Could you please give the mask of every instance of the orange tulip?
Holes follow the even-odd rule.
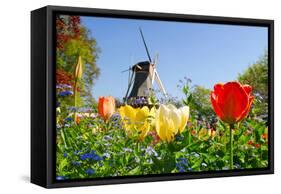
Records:
[[[249,112],[254,99],[254,96],[251,95],[252,89],[252,87],[248,85],[242,85],[238,82],[228,82],[224,84],[219,83],[214,86],[214,91],[211,91],[211,100],[213,108],[215,112],[220,119],[221,120],[231,125],[241,121],[242,120],[247,116]]]
[[[99,96],[98,107],[98,112],[101,117],[106,121],[107,120],[112,116],[115,111],[115,99],[111,96],[105,97],[101,96],[100,98]]]
[[[79,124],[81,120],[81,116],[80,115],[76,115],[76,121],[75,119],[77,125],[78,124]]]

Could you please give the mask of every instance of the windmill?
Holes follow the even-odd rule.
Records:
[[[127,103],[129,99],[147,98],[150,94],[151,90],[152,91],[155,80],[158,86],[158,87],[165,97],[167,94],[159,75],[158,70],[157,72],[156,66],[158,58],[158,54],[152,62],[152,60],[149,53],[141,28],[139,28],[140,33],[145,47],[148,58],[148,60],[139,62],[122,72],[124,72],[128,71],[129,73],[128,86],[124,99]]]

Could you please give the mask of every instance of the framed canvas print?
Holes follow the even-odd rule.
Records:
[[[247,175],[270,174],[274,173],[273,148],[273,48],[274,22],[269,20],[236,18],[128,11],[51,6],[47,6],[31,12],[31,182],[47,188],[92,185],[203,178]]]

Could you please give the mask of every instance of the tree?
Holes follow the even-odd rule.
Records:
[[[92,90],[95,80],[99,77],[100,70],[97,66],[96,61],[100,52],[99,48],[97,47],[97,43],[95,39],[91,37],[89,32],[86,27],[82,26],[79,16],[69,16],[61,15],[56,18],[57,42],[56,46],[57,48],[57,57],[56,55],[57,63],[57,68],[69,73],[73,73],[79,56],[81,57],[84,71],[83,76],[81,82],[81,93],[85,103],[94,101],[92,95]]]
[[[212,107],[210,99],[210,96],[211,90],[205,88],[197,85],[198,86],[194,86],[194,87],[191,93],[192,93],[192,102],[190,103],[190,107],[197,119],[209,121],[216,117],[215,116]]]
[[[255,116],[263,118],[267,120],[268,112],[268,56],[266,52],[258,61],[248,67],[243,73],[238,75],[238,79],[240,83],[244,84],[248,84],[252,86],[253,90],[254,98],[255,96],[254,104],[252,112]]]

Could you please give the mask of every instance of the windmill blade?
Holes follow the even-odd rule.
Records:
[[[132,67],[130,67],[127,69],[120,72],[123,73],[124,73],[128,71],[132,70]]]
[[[167,97],[167,94],[165,89],[160,79],[158,72],[157,72],[155,68],[155,78],[160,90],[161,90],[165,97]]]
[[[153,69],[151,73],[153,74],[151,74],[152,86],[154,84],[155,76],[156,65],[158,62],[158,53],[156,53],[156,54],[153,61],[152,67]]]
[[[131,67],[127,69],[120,72],[123,73],[129,71],[133,69],[132,67]],[[139,69],[142,70],[142,67],[136,64],[135,66]]]
[[[129,71],[128,79],[128,83],[130,83],[130,81],[131,71]],[[130,66],[130,68],[131,68],[131,67]]]
[[[126,103],[128,99],[128,95],[130,90],[132,86],[134,81],[133,80],[135,79],[133,79],[135,75],[135,74],[133,71],[129,78],[128,86],[125,96]]]
[[[156,64],[158,63],[158,59],[159,55],[157,52],[154,58],[153,64],[155,67],[156,69]]]
[[[131,70],[132,69],[129,69],[121,71],[121,73],[124,73]]]
[[[148,49],[148,48],[145,41],[142,30],[139,26],[139,30],[144,44],[147,54],[150,64],[152,62]]]
[[[153,86],[155,78],[155,73],[156,71],[155,66],[152,66],[153,70],[152,68],[152,71],[150,75],[151,77],[151,82]]]

